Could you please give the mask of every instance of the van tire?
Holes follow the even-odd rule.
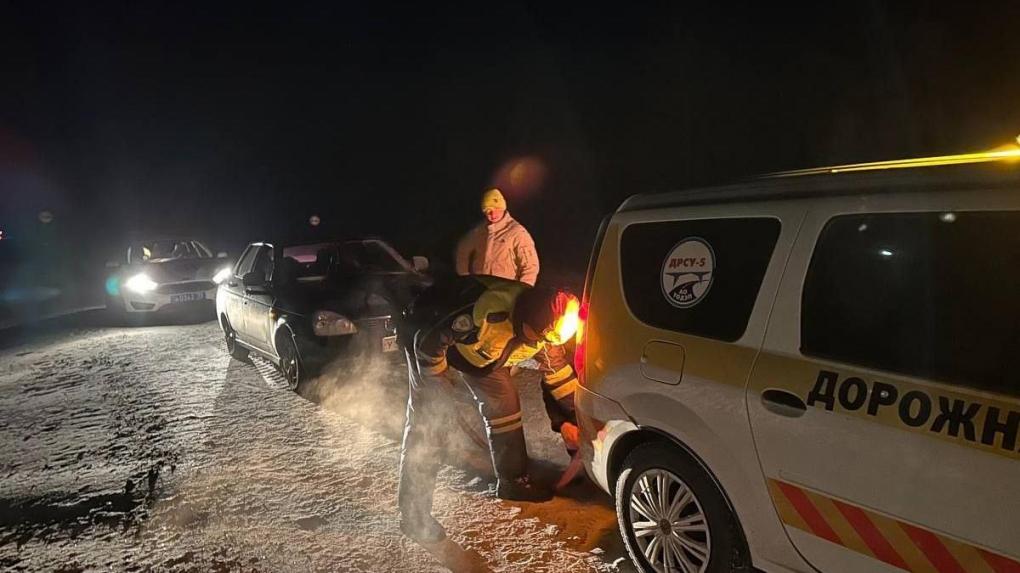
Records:
[[[751,571],[749,554],[743,532],[726,499],[714,480],[691,455],[674,445],[659,442],[639,445],[625,459],[615,487],[616,511],[621,534],[628,553],[639,570],[648,573],[656,573],[644,551],[652,545],[648,538],[658,536],[662,530],[672,531],[672,525],[662,525],[649,531],[649,526],[644,526],[641,545],[636,535],[632,515],[639,515],[632,498],[639,480],[661,478],[671,499],[684,487],[693,495],[693,501],[684,504],[680,515],[694,520],[699,512],[707,523],[707,536],[700,532],[682,533],[688,541],[692,540],[708,546],[708,560],[698,563],[694,553],[684,552],[684,556],[699,566],[695,570],[709,572]],[[661,550],[657,559],[664,559]]]

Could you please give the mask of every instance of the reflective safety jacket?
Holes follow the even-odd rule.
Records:
[[[554,346],[542,341],[524,342],[513,314],[516,297],[532,287],[519,282],[488,276],[462,276],[447,285],[436,285],[424,292],[408,310],[400,327],[402,342],[407,348],[414,347],[421,374],[439,376],[452,367],[468,376],[484,377],[496,369],[514,366],[532,358],[536,361],[542,374],[543,395],[554,431],[558,431],[563,422],[574,420],[574,395],[578,382],[563,346]]]

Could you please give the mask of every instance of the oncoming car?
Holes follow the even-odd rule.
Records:
[[[172,311],[201,310],[213,311],[216,286],[212,279],[217,271],[229,264],[224,253],[215,254],[202,242],[186,238],[163,238],[133,242],[126,250],[124,260],[108,262],[106,266],[114,271],[105,280],[106,308],[116,314],[143,315]]]
[[[409,262],[385,241],[372,238],[298,243],[280,242],[260,242],[249,245],[233,268],[218,276],[217,313],[229,354],[241,360],[254,351],[280,368],[293,390],[332,360],[360,357],[400,357],[396,340],[395,315],[432,281],[425,273],[429,262],[423,257],[414,257]]]
[[[795,172],[731,186],[631,197],[603,225],[590,263],[582,307],[586,325],[576,353],[582,460],[591,478],[614,497],[621,534],[636,566],[643,571],[987,571],[1020,571],[1020,383],[1016,375],[1020,351],[1020,173],[1020,150],[860,165]]]

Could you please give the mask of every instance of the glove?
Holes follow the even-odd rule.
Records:
[[[569,422],[564,422],[561,426],[560,433],[565,444],[569,449],[578,449],[580,436],[579,433],[579,428],[575,425]]]

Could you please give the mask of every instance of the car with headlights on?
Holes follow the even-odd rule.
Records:
[[[110,270],[105,281],[106,308],[115,314],[138,316],[184,311],[206,311],[210,313],[214,307],[216,284],[213,280],[217,272],[230,266],[226,253],[214,253],[205,243],[191,238],[158,238],[132,242],[127,248],[122,259],[108,262],[106,267]]]
[[[234,358],[243,359],[253,352],[267,359],[279,368],[293,390],[333,360],[372,357],[399,357],[395,328],[396,314],[432,281],[427,274],[428,260],[422,256],[407,260],[387,242],[373,238],[305,242],[259,242],[250,244],[232,268],[217,278],[216,309],[228,351]]]

